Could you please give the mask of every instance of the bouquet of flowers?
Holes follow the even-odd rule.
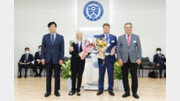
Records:
[[[79,55],[82,61],[84,58],[85,58],[88,53],[90,53],[94,51],[95,46],[92,39],[88,38],[90,39],[85,40],[85,41],[82,45],[82,52],[79,53]]]
[[[104,41],[104,38],[99,39],[101,38],[97,38],[95,41],[96,50],[99,52],[98,58],[103,59],[104,62],[105,55],[106,54],[104,54],[107,49],[110,45],[109,43]]]

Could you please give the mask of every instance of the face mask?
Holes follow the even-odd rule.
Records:
[[[41,51],[41,49],[37,49],[40,51]]]
[[[157,50],[157,54],[160,54],[162,52],[158,51]]]
[[[31,52],[29,51],[25,51],[26,54],[29,54]]]

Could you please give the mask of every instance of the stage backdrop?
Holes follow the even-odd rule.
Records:
[[[57,22],[58,26],[57,32],[63,35],[65,40],[65,56],[69,56],[68,48],[69,44],[69,40],[75,39],[75,33],[76,29],[80,29],[86,32],[93,32],[98,34],[102,34],[102,24],[108,21],[111,25],[111,33],[117,36],[117,37],[124,34],[124,28],[123,30],[124,23],[128,22],[132,22],[133,26],[133,33],[138,34],[140,37],[142,44],[143,57],[149,56],[151,61],[157,47],[161,47],[164,54],[166,51],[166,27],[165,22],[166,18],[165,7],[165,0],[93,0],[100,3],[103,9],[103,15],[100,13],[92,14],[91,10],[102,10],[102,9],[97,9],[96,5],[100,4],[96,3],[95,5],[89,4],[88,7],[92,5],[92,9],[86,8],[85,10],[89,12],[83,13],[84,7],[90,0],[15,0],[14,3],[15,3],[14,18],[15,23],[14,27],[14,36],[15,40],[14,45],[14,72],[16,76],[18,68],[17,64],[20,58],[24,51],[25,46],[31,48],[31,53],[34,55],[37,50],[38,45],[40,45],[44,34],[48,33],[48,29],[47,26],[48,22],[53,21]],[[94,26],[86,15],[90,15],[95,18],[92,20],[98,20]],[[96,19],[96,15],[101,18]]]

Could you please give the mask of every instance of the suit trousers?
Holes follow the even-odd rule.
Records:
[[[60,88],[60,65],[59,64],[55,64],[51,61],[48,63],[46,63],[46,70],[47,74],[46,79],[46,91],[50,93],[51,91],[51,87],[52,73],[52,69],[54,69],[55,84],[55,89],[54,87],[56,93]]]
[[[24,66],[25,71],[25,75],[27,75],[28,67],[33,68],[33,64],[32,63],[28,64],[20,64],[19,62],[18,66],[18,70],[21,76],[22,67],[23,68]]]
[[[71,75],[72,83],[72,91],[75,91],[80,92],[80,89],[82,81],[82,77],[84,69],[85,61],[86,60],[82,60],[79,58],[77,59],[72,59],[71,62],[71,67],[72,77]],[[76,82],[77,84],[77,89],[76,86]]]
[[[41,64],[43,63],[38,63],[40,64],[35,64],[33,70],[36,74],[37,72],[37,67],[39,67],[40,71],[39,73],[40,75],[45,67],[46,66]]]
[[[166,66],[162,67],[159,67],[159,77],[162,77],[162,71],[165,70],[164,73],[164,77],[166,77]]]
[[[98,60],[99,68],[99,78],[98,83],[99,91],[103,91],[104,89],[104,78],[106,69],[107,67],[108,79],[108,85],[109,83],[108,91],[113,91],[114,81],[113,77],[114,67],[114,60],[113,62],[110,58],[107,57],[104,59],[104,64],[102,59],[100,59]]]
[[[129,93],[130,91],[128,77],[129,68],[130,68],[130,72],[132,79],[132,87],[131,85],[132,89],[132,93],[135,94],[137,93],[138,84],[137,73],[137,68],[138,64],[136,63],[131,63],[130,59],[128,59],[127,63],[123,63],[122,69],[123,83],[124,89],[126,93]]]

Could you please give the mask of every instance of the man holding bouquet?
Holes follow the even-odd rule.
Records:
[[[115,52],[116,54],[115,48],[117,43],[117,39],[115,35],[110,34],[110,25],[108,23],[104,23],[106,24],[103,24],[103,29],[104,33],[98,37],[100,38],[98,39],[104,39],[102,40],[106,41],[104,42],[109,44],[106,50],[104,51],[99,51],[99,54],[103,54],[104,56],[104,58],[98,58],[99,72],[99,76],[98,85],[99,89],[97,93],[97,95],[101,95],[103,93],[104,87],[104,77],[106,69],[107,67],[108,77],[108,81],[109,85],[108,90],[110,95],[114,96],[115,95],[113,91],[114,82],[113,80],[114,64],[116,60],[115,57]]]

